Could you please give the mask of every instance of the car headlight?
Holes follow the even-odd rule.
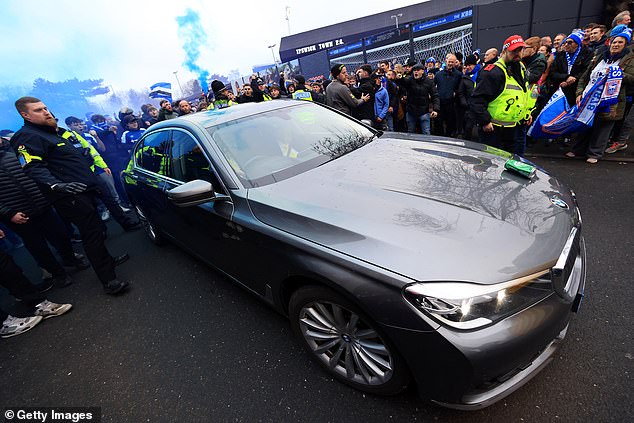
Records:
[[[440,322],[455,328],[466,330],[486,326],[518,312],[540,301],[553,293],[549,269],[541,272],[508,282],[492,285],[480,285],[472,283],[456,282],[442,282],[414,283],[404,288],[404,296],[415,308],[429,315]]]

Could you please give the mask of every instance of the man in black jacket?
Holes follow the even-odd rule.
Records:
[[[478,63],[477,57],[472,54],[466,57],[464,67],[464,72],[461,77],[457,92],[457,102],[456,106],[457,112],[457,138],[461,138],[471,140],[474,126],[474,120],[469,108],[469,99],[472,95],[475,83],[475,78],[477,78],[477,74],[472,74]]]
[[[417,124],[420,124],[422,133],[428,135],[430,134],[430,119],[436,117],[440,108],[439,96],[433,81],[425,76],[425,70],[424,66],[420,64],[416,64],[412,69],[413,76],[405,78],[397,76],[396,83],[401,87],[405,89],[407,94],[406,118],[409,133],[415,133]]]
[[[35,181],[46,198],[53,204],[60,215],[70,221],[78,227],[88,259],[103,285],[104,291],[108,294],[117,294],[128,287],[128,282],[117,280],[114,266],[128,260],[127,254],[113,258],[106,248],[101,223],[94,206],[93,198],[97,185],[96,177],[80,152],[69,142],[58,134],[57,121],[40,100],[33,97],[22,97],[16,101],[15,107],[24,119],[24,126],[12,137],[11,144],[16,152],[26,174]]]
[[[55,247],[62,259],[65,266],[84,269],[90,266],[82,255],[74,253],[68,233],[64,229],[63,224],[53,212],[48,202],[44,197],[33,180],[24,173],[16,156],[8,143],[0,138],[0,220],[21,237],[26,248],[40,266],[53,276],[53,284],[58,287],[68,286],[71,282],[70,278],[49,247],[48,242]]]
[[[577,31],[569,35],[562,43],[562,51],[557,53],[554,61],[551,67],[548,78],[553,85],[554,91],[560,86],[571,108],[575,103],[578,80],[587,69],[592,59],[592,55],[587,48],[582,45],[583,39],[583,31]]]
[[[375,97],[374,84],[370,77],[372,73],[372,66],[365,64],[358,68],[356,73],[357,79],[357,88],[351,88],[351,91],[356,98],[359,99],[364,95],[368,95],[369,99],[353,110],[353,117],[357,118],[368,125],[371,125],[374,120],[374,107]]]

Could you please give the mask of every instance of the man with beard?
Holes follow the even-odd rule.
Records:
[[[530,125],[532,119],[527,109],[527,104],[530,93],[526,76],[526,70],[521,61],[522,50],[526,45],[520,35],[513,35],[505,40],[500,58],[496,63],[486,66],[480,73],[480,77],[469,103],[471,111],[476,121],[480,126],[480,142],[510,152],[514,151],[519,134],[518,124],[523,123]]]
[[[22,97],[16,101],[15,107],[24,120],[24,126],[12,137],[11,144],[16,152],[26,174],[32,178],[45,196],[54,206],[59,214],[77,226],[80,232],[87,257],[103,286],[104,291],[108,294],[117,294],[123,291],[130,285],[116,278],[115,266],[124,262],[129,258],[127,254],[112,258],[105,245],[101,222],[95,210],[93,198],[97,184],[96,177],[80,152],[59,134],[56,120],[41,100],[33,97]]]
[[[162,99],[160,103],[160,108],[157,121],[161,121],[166,120],[173,119],[178,117],[178,113],[176,113],[173,109],[170,101],[166,99]]]

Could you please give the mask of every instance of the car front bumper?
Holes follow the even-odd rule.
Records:
[[[574,279],[566,288],[568,292],[563,297],[555,293],[522,311],[490,326],[475,330],[461,331],[441,326],[434,332],[424,332],[390,326],[382,327],[396,345],[408,364],[422,397],[427,398],[442,406],[462,410],[475,410],[484,408],[511,394],[537,375],[553,358],[554,354],[565,337],[572,314],[578,310],[585,288],[585,243],[580,238],[575,269],[569,276]]]

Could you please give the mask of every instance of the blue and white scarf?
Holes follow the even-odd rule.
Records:
[[[567,51],[566,54],[565,52],[567,61],[568,67],[568,74],[570,74],[573,66],[581,50],[581,45],[579,45],[577,49],[573,55],[571,56]]]

